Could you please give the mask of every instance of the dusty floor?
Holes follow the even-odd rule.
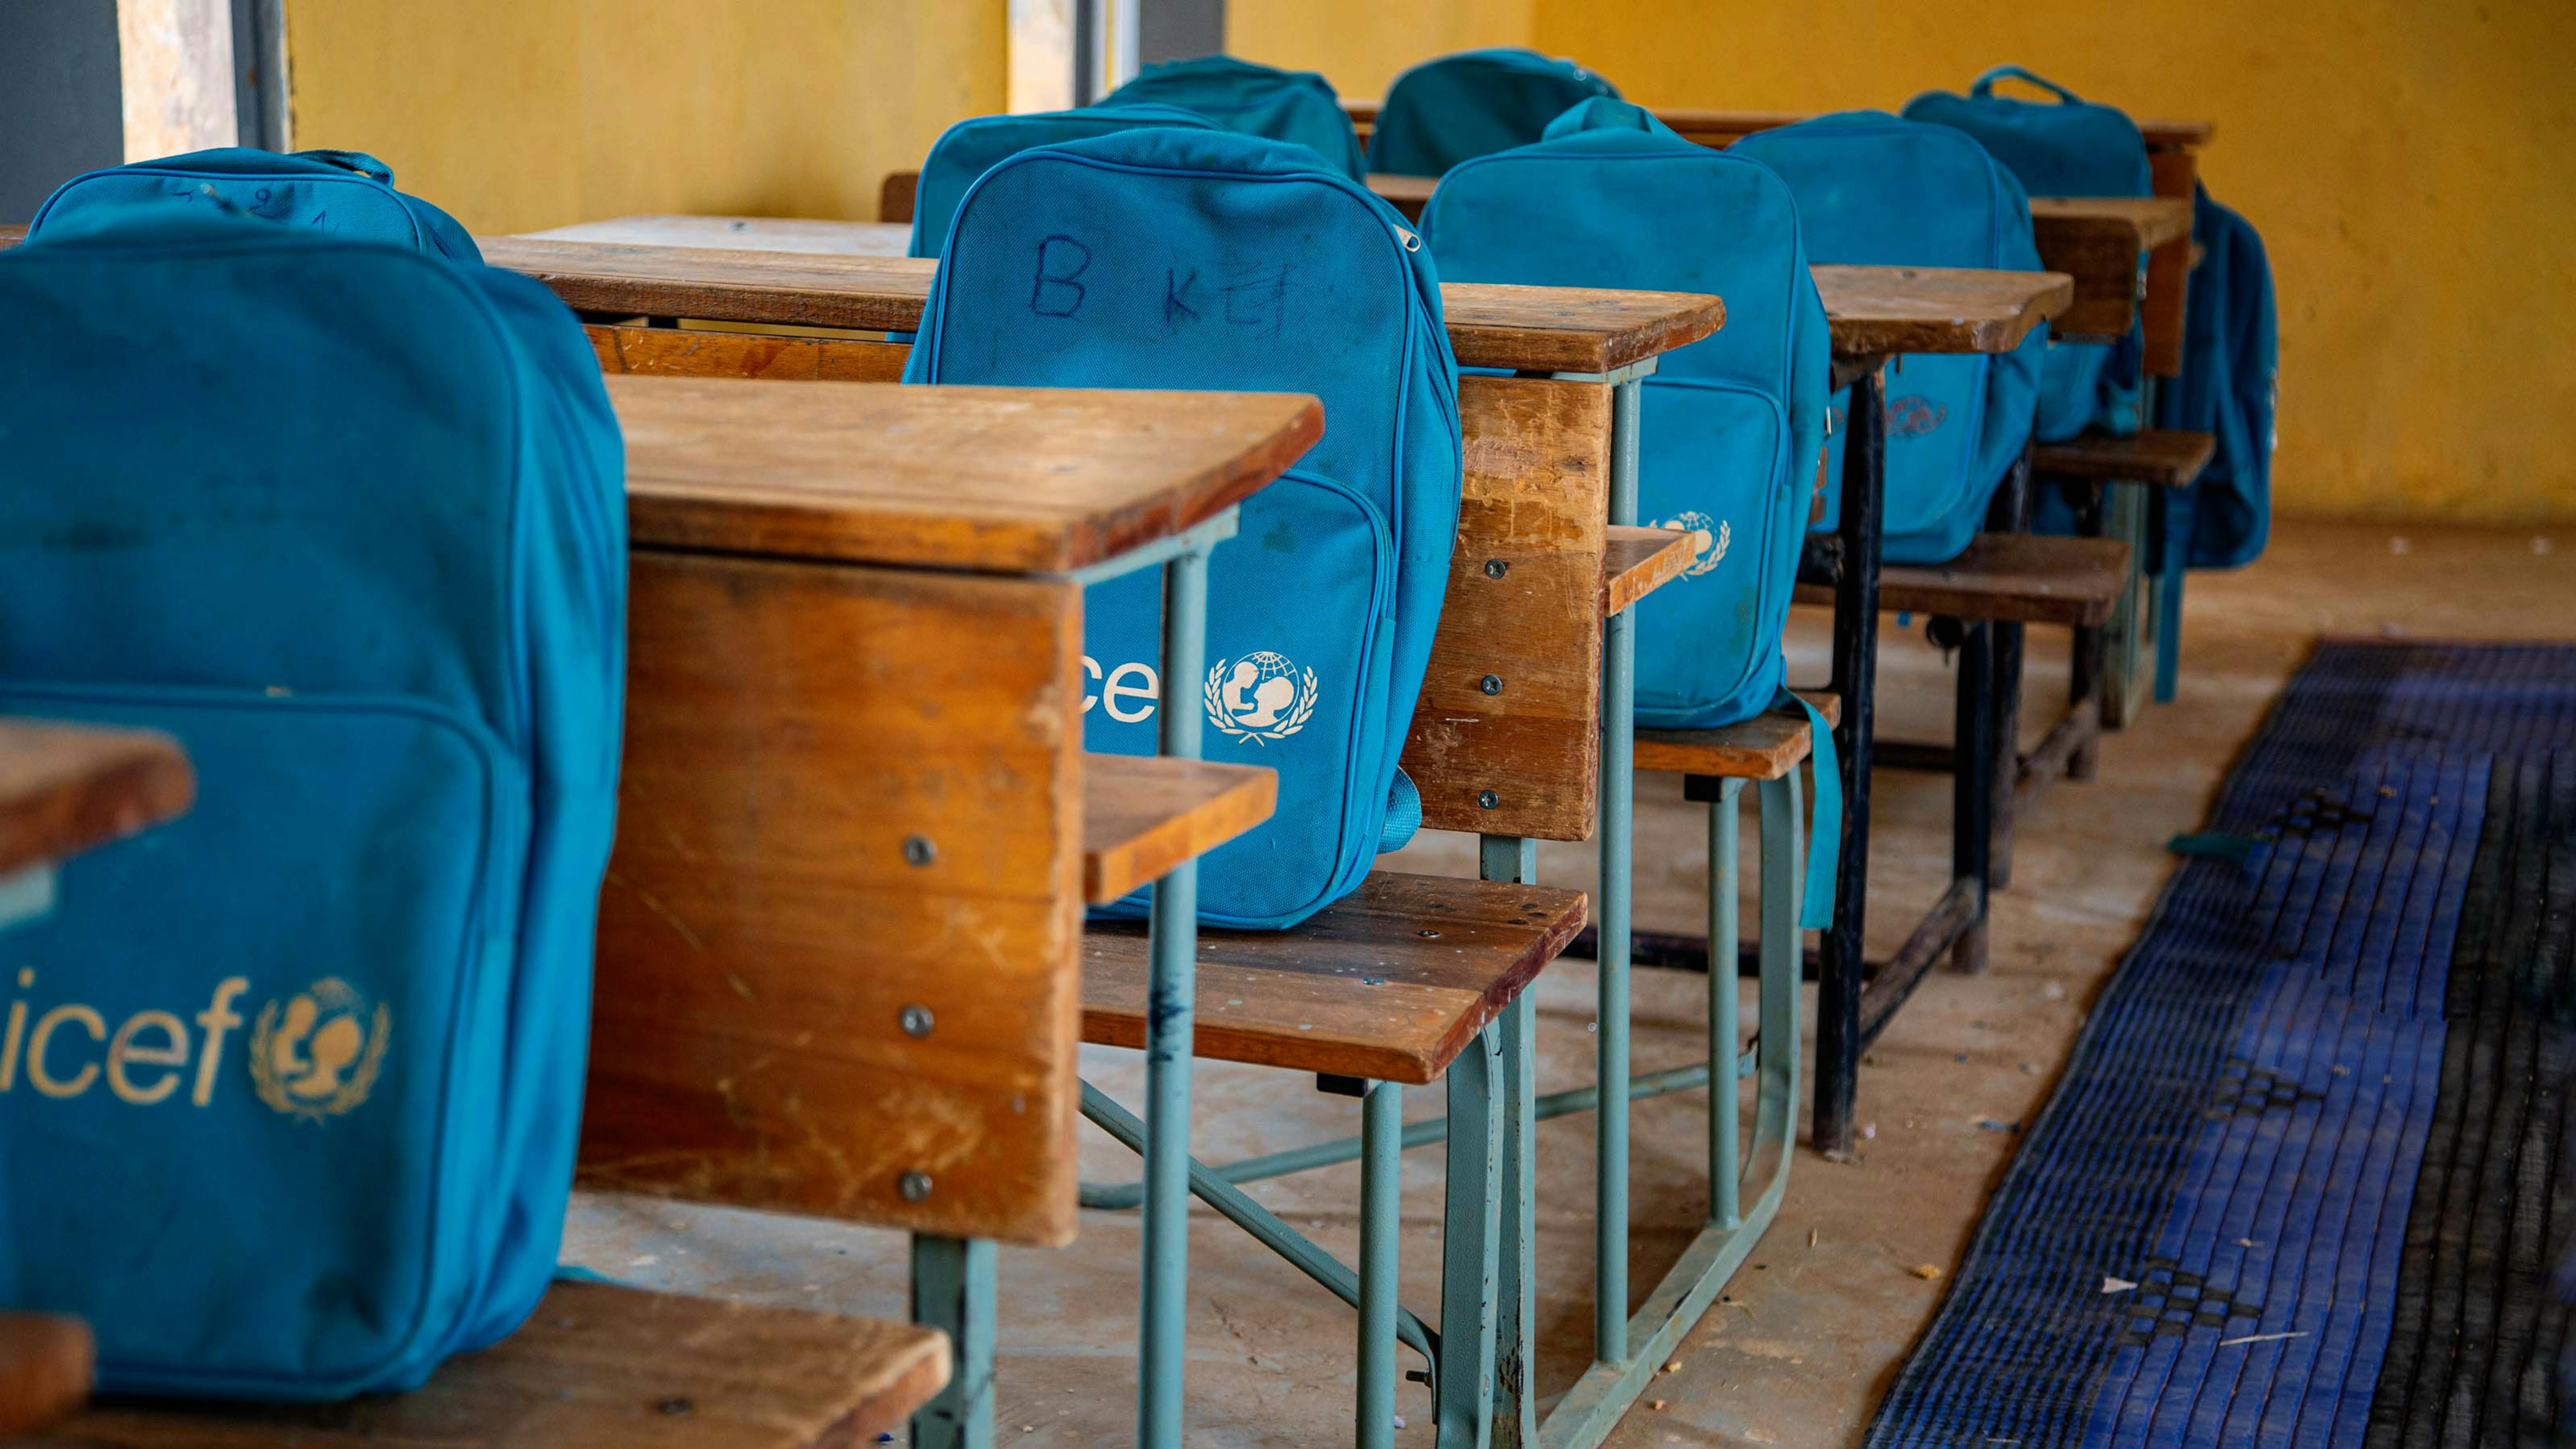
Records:
[[[2106,741],[2097,782],[2060,787],[2024,820],[2016,883],[1996,901],[1989,974],[1931,978],[1863,1066],[1858,1160],[1834,1164],[1801,1147],[1780,1219],[1664,1377],[1609,1441],[1616,1446],[1852,1445],[1938,1301],[2023,1124],[2043,1103],[2091,1001],[2141,924],[2170,868],[2161,843],[2198,823],[2209,795],[2289,672],[2318,634],[2470,638],[2576,638],[2576,536],[2283,522],[2264,561],[2240,574],[2195,576],[2189,588],[2181,698]],[[1305,1446],[1350,1442],[1352,1316],[1338,1302],[1203,1211],[1192,1235],[1192,1444]],[[1132,1215],[1088,1213],[1069,1251],[1002,1251],[1000,1439],[1045,1444],[1120,1445],[1132,1441],[1136,1228]],[[905,1313],[905,1243],[895,1234],[618,1198],[578,1199],[566,1258],[623,1281],[885,1316]],[[1560,1392],[1582,1368],[1589,1346],[1591,1127],[1580,1115],[1544,1124],[1540,1137],[1541,1391]],[[1632,1291],[1641,1296],[1694,1232],[1704,1210],[1704,1094],[1640,1103],[1634,1121]],[[1282,1072],[1202,1066],[1194,1144],[1202,1159],[1229,1159],[1357,1130],[1357,1105]],[[1872,954],[1885,953],[1943,883],[1949,829],[1946,779],[1881,772],[1873,843]],[[1668,776],[1639,780],[1639,928],[1697,929],[1705,858],[1703,817]],[[1947,726],[1947,682],[1917,630],[1889,632],[1883,658],[1882,737],[1937,738]],[[1703,978],[1640,970],[1635,984],[1635,1064],[1642,1071],[1698,1059]],[[1541,1091],[1590,1080],[1590,963],[1553,966],[1540,983]],[[1345,1166],[1263,1185],[1257,1195],[1348,1261],[1356,1252],[1357,1169]],[[1426,1315],[1435,1307],[1441,1176],[1436,1152],[1409,1158],[1404,1203],[1407,1300]],[[2026,719],[2036,726],[2062,699],[2064,632],[2033,629]],[[1402,869],[1473,873],[1472,845],[1462,837],[1429,837],[1393,862]],[[1086,1048],[1086,1075],[1131,1104],[1142,1094],[1135,1054]],[[1590,885],[1589,847],[1544,850],[1542,880]],[[1133,1158],[1086,1128],[1086,1176],[1132,1176]],[[1794,626],[1793,677],[1821,674],[1821,619]],[[1408,1384],[1399,1396],[1406,1445],[1428,1444],[1426,1394]],[[1418,1091],[1408,1117],[1436,1112],[1437,1092]]]

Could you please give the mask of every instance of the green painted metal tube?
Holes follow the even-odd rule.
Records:
[[[1360,1449],[1393,1449],[1396,1379],[1394,1361],[1399,1285],[1402,1087],[1392,1082],[1371,1083],[1363,1100],[1363,1135],[1367,1145],[1363,1158],[1359,1281],[1356,1428],[1355,1441]]]
[[[1177,866],[1157,881],[1150,909],[1147,1044],[1147,1099],[1138,1438],[1149,1449],[1177,1449],[1183,1443],[1191,1072],[1193,1067],[1197,868],[1194,858]],[[1205,553],[1191,549],[1166,562],[1161,672],[1169,694],[1200,678],[1204,665],[1207,569]],[[1200,712],[1192,708],[1165,708],[1159,716],[1159,749],[1163,755],[1192,759],[1199,757]]]
[[[1500,1066],[1503,1033],[1499,1023],[1491,1023],[1451,1064],[1443,1077],[1447,1118],[1441,1294],[1442,1356],[1436,1385],[1435,1420],[1437,1449],[1480,1449],[1490,1441],[1487,1426],[1494,1386],[1500,1238],[1501,1145],[1504,1119]]]
[[[1708,940],[1737,940],[1739,905],[1738,849],[1740,780],[1728,779],[1709,808]],[[1710,1203],[1709,1220],[1712,1225],[1730,1229],[1740,1224],[1739,1095],[1731,1084],[1723,1088],[1712,1087],[1708,1102]],[[1712,971],[1707,975],[1711,1061],[1736,1052],[1739,1029],[1738,980],[1733,971]]]
[[[1596,1084],[1630,1079],[1630,999],[1633,803],[1634,609],[1611,616],[1605,627],[1597,980]],[[1598,1108],[1595,1224],[1595,1356],[1613,1364],[1627,1359],[1627,1256],[1629,1217],[1629,1098],[1623,1093],[1608,1092]],[[1629,379],[1614,386],[1608,521],[1616,526],[1635,523],[1642,382]]]
[[[996,1244],[990,1239],[964,1239],[917,1234],[912,1238],[911,1311],[914,1323],[946,1332],[952,1344],[951,1381],[913,1416],[911,1438],[915,1449],[990,1449],[994,1430],[994,1364],[996,1284]]]

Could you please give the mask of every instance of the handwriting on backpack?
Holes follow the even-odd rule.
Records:
[[[1091,265],[1092,251],[1086,244],[1067,236],[1051,234],[1039,243],[1029,308],[1036,316],[1072,317],[1079,311],[1087,296],[1087,286],[1077,280]]]

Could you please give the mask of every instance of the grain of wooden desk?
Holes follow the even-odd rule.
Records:
[[[54,864],[82,851],[134,833],[184,812],[193,801],[196,783],[187,755],[173,739],[155,732],[0,718],[0,928],[47,912],[54,898]]]

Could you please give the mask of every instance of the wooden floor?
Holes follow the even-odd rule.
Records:
[[[2170,866],[2161,842],[2197,824],[2210,791],[2309,642],[2321,633],[2467,638],[2576,638],[2576,536],[2283,522],[2264,561],[2241,574],[2195,576],[2190,587],[2181,699],[2105,740],[2099,781],[2059,787],[2023,820],[2015,888],[1999,899],[1988,976],[1930,979],[1864,1066],[1859,1160],[1836,1165],[1802,1149],[1779,1223],[1662,1381],[1610,1442],[1615,1446],[1855,1445],[1870,1412],[1936,1304],[2023,1123],[2037,1113],[2098,987],[2139,927]],[[1349,1442],[1351,1313],[1209,1214],[1193,1237],[1192,1445],[1303,1446]],[[1088,1213],[1072,1250],[1002,1252],[1001,1440],[1027,1444],[1112,1446],[1131,1441],[1136,1231],[1131,1215]],[[880,1315],[904,1312],[903,1244],[893,1235],[615,1198],[578,1199],[567,1256],[622,1281]],[[1580,1369],[1589,1332],[1590,1119],[1569,1116],[1541,1128],[1541,1389],[1561,1391]],[[1640,1104],[1632,1149],[1638,1210],[1630,1282],[1648,1286],[1686,1242],[1703,1214],[1701,1095]],[[1217,1066],[1200,1072],[1197,1150],[1228,1159],[1357,1129],[1356,1105],[1280,1072]],[[1873,951],[1883,951],[1946,882],[1948,788],[1942,778],[1882,772],[1873,848]],[[1690,930],[1699,924],[1705,828],[1670,776],[1639,782],[1639,927]],[[1881,713],[1884,736],[1938,738],[1948,716],[1947,676],[1916,622],[1886,642]],[[1539,982],[1542,1091],[1589,1080],[1590,965],[1565,961]],[[1641,1071],[1696,1059],[1701,980],[1644,970],[1636,977],[1636,1064]],[[1345,1166],[1262,1186],[1261,1199],[1349,1259],[1356,1249],[1356,1170]],[[1406,1298],[1427,1316],[1435,1308],[1441,1174],[1435,1152],[1407,1164]],[[2064,631],[2034,627],[2026,722],[2051,717],[2063,677]],[[1431,835],[1391,862],[1402,869],[1471,873],[1471,842]],[[1123,1101],[1142,1095],[1135,1053],[1086,1048],[1086,1072]],[[1589,886],[1588,850],[1546,849],[1541,874],[1550,885]],[[1082,1151],[1088,1176],[1132,1175],[1133,1159],[1087,1128]],[[1801,610],[1792,677],[1821,673],[1823,628]],[[1429,1444],[1425,1394],[1404,1385],[1402,1445]],[[1437,1090],[1413,1091],[1407,1117],[1436,1113]]]

